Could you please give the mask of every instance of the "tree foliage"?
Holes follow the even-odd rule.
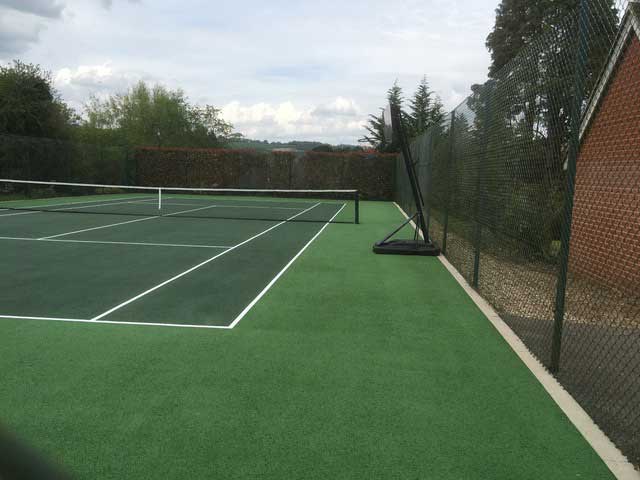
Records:
[[[408,136],[412,138],[424,133],[432,126],[441,124],[446,114],[440,98],[430,90],[426,77],[424,75],[415,92],[409,101],[409,111],[405,110],[404,105],[405,101],[403,91],[397,80],[387,91],[386,102],[399,108]],[[380,108],[380,115],[370,114],[367,123],[364,127],[367,132],[359,141],[370,145],[378,151],[383,152],[399,152],[399,145],[396,139],[389,139],[385,137],[385,128],[384,109]]]
[[[494,228],[505,228],[512,234],[516,232],[533,245],[540,247],[546,257],[560,230],[562,200],[566,182],[563,166],[566,159],[568,141],[571,134],[571,115],[579,116],[605,62],[617,28],[617,14],[613,0],[591,0],[585,3],[574,0],[555,1],[545,0],[503,0],[496,11],[496,24],[487,39],[487,46],[491,52],[490,80],[483,85],[475,85],[466,105],[473,113],[469,125],[472,142],[466,149],[470,158],[483,164],[483,191],[492,192],[483,202],[483,209],[492,213]],[[576,76],[577,52],[586,47],[586,63]],[[584,82],[585,98],[575,98],[577,80]]]
[[[385,131],[385,127],[384,108],[380,108],[380,115],[370,114],[367,124],[364,127],[367,132],[359,141],[363,143],[367,143],[380,152],[399,152],[399,146],[395,139],[386,138]],[[402,89],[397,81],[388,89],[386,98],[388,104],[393,105],[398,107],[402,113],[405,124],[409,117],[403,109],[404,98]]]
[[[486,45],[491,54],[492,61],[489,72],[492,77],[514,57],[543,34],[558,28],[566,18],[570,18],[578,6],[580,0],[502,0],[496,11],[496,16],[494,28],[487,38]]]
[[[116,94],[105,100],[93,98],[88,102],[85,109],[87,119],[80,134],[88,141],[135,145],[202,147],[223,147],[232,139],[237,139],[239,135],[233,133],[233,127],[221,117],[220,110],[210,105],[199,106],[191,104],[182,90],[172,90],[160,85],[150,87],[142,81],[124,93]]]
[[[425,132],[434,125],[439,125],[444,118],[445,114],[443,106],[438,96],[434,96],[432,91],[430,90],[426,76],[423,77],[410,101],[410,111],[408,115],[408,123],[410,136],[415,137]]]
[[[12,64],[0,67],[0,133],[38,137],[65,138],[69,137],[72,125],[77,122],[77,118],[73,111],[61,100],[59,95],[53,86],[50,73],[44,70],[39,66],[15,60]]]
[[[385,147],[386,143],[384,128],[383,108],[381,110],[379,115],[370,114],[367,124],[363,126],[367,132],[359,141],[360,142],[370,145],[378,151],[383,151]]]

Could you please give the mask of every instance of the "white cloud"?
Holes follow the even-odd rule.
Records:
[[[290,101],[274,104],[261,102],[256,104],[244,105],[237,101],[230,102],[222,108],[223,117],[232,123],[240,131],[249,137],[259,139],[294,140],[313,139],[334,143],[353,143],[360,136],[365,119],[354,100],[342,97],[336,97],[333,101],[317,106],[309,106],[297,105]]]
[[[43,0],[43,5],[64,5],[63,15],[57,20],[10,10],[10,14],[31,17],[31,22],[0,23],[0,61],[20,54],[21,60],[39,64],[55,73],[63,97],[75,106],[83,104],[91,94],[104,95],[124,90],[140,78],[161,83],[171,88],[182,88],[193,102],[225,106],[225,114],[244,135],[270,139],[301,138],[353,143],[363,135],[366,118],[385,104],[385,92],[397,78],[409,97],[424,74],[448,110],[468,95],[470,85],[485,80],[489,59],[484,43],[493,23],[496,0],[369,0],[363,9],[363,3],[326,0],[319,2],[244,0],[232,2],[204,2],[197,0],[140,2],[93,0]],[[36,0],[0,0],[0,4],[36,5]]]
[[[55,76],[55,81],[58,86],[64,86],[74,84],[80,86],[94,86],[103,84],[113,78],[114,74],[113,70],[107,62],[106,64],[89,66],[81,65],[75,69],[63,68],[58,71]]]
[[[38,41],[39,35],[43,27],[39,22],[35,22],[27,16],[17,12],[0,12],[0,59],[9,60],[15,56],[21,54]]]
[[[334,100],[326,104],[316,107],[313,111],[313,115],[324,115],[328,116],[343,115],[358,115],[360,114],[358,106],[354,100],[342,97],[338,97]]]
[[[248,124],[265,122],[280,125],[285,125],[299,121],[305,112],[297,108],[290,102],[285,102],[277,105],[273,105],[266,103],[261,103],[245,106],[241,105],[238,101],[233,101],[223,107],[222,111],[225,118],[232,122],[240,124],[244,123]]]
[[[13,9],[18,11],[31,14],[42,17],[56,18],[60,17],[64,8],[64,5],[55,0],[0,0],[0,7],[4,7],[9,9]]]
[[[69,104],[80,112],[84,104],[90,96],[96,96],[102,99],[113,93],[124,92],[141,79],[152,80],[147,76],[129,71],[121,71],[114,68],[109,61],[98,65],[83,65],[73,68],[65,67],[56,71],[53,78],[55,87]]]
[[[110,10],[113,4],[113,0],[100,0],[100,2],[104,9]],[[138,3],[141,1],[139,0],[126,0],[130,3]]]

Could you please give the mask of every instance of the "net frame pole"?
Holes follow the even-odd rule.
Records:
[[[356,190],[354,194],[355,210],[355,214],[354,223],[359,225],[360,221],[360,212],[359,205],[360,201],[359,196],[359,191]]]
[[[414,199],[417,215],[417,226],[421,231],[424,243],[429,243],[429,235],[426,226],[423,206],[424,206],[423,196],[418,184],[415,166],[413,162],[410,150],[407,144],[401,117],[401,112],[399,107],[393,104],[389,106],[394,127],[394,134],[398,139],[401,151],[407,171],[410,185]]]
[[[158,209],[161,213],[162,209],[162,188],[159,188],[158,191]]]
[[[373,252],[377,254],[394,254],[405,255],[436,256],[440,254],[440,250],[431,241],[425,224],[424,209],[424,201],[418,180],[415,166],[404,129],[402,120],[400,106],[390,104],[389,108],[392,134],[397,140],[400,148],[416,209],[416,212],[399,227],[381,241],[374,243]],[[413,240],[390,239],[397,233],[414,219],[413,234]],[[389,125],[385,121],[385,126]]]

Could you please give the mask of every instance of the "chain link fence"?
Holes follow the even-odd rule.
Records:
[[[115,184],[130,184],[135,177],[135,166],[132,153],[126,146],[112,146],[82,143],[65,140],[4,134],[0,134],[0,178],[52,181],[76,181],[86,183]]]
[[[581,0],[573,13],[559,20],[486,83],[472,86],[472,93],[443,122],[412,141],[411,149],[425,197],[430,235],[450,262],[487,301],[637,467],[640,462],[640,4],[602,0]],[[413,213],[411,193],[401,160],[397,163],[396,200],[408,214]]]

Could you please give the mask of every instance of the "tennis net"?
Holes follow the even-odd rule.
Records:
[[[0,216],[32,212],[44,212],[178,217],[281,221],[349,223],[359,223],[359,199],[357,190],[314,190],[194,188],[108,185],[0,179]]]

